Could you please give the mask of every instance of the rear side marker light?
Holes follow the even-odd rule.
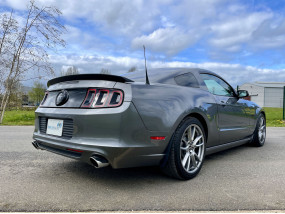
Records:
[[[165,136],[151,136],[150,138],[153,140],[165,140]]]
[[[81,108],[98,108],[113,107],[117,107],[121,105],[123,101],[123,97],[124,97],[123,91],[116,89],[88,89],[86,96],[81,106]]]

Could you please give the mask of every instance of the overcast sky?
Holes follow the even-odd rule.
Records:
[[[208,69],[216,72],[227,79],[233,85],[257,81],[285,81],[285,2],[281,0],[177,0],[130,0],[126,1],[114,0],[41,0],[39,4],[56,5],[63,13],[62,22],[69,32],[63,36],[67,42],[67,48],[59,50],[57,54],[51,53],[51,60],[58,74],[69,66],[74,65],[79,68],[80,73],[98,73],[103,68],[110,70],[114,75],[126,72],[131,67],[144,68],[142,44],[146,45],[149,70],[156,67],[196,67]],[[0,13],[14,9],[18,16],[25,13],[27,1],[23,0],[0,0]]]

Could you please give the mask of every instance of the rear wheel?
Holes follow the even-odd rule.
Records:
[[[253,135],[252,143],[255,147],[256,146],[260,147],[264,145],[266,137],[266,122],[265,118],[263,114],[261,114],[258,119],[258,120],[255,131]]]
[[[195,118],[191,117],[184,120],[178,128],[174,134],[171,141],[171,148],[169,156],[166,165],[162,169],[166,174],[179,179],[186,180],[190,179],[196,176],[199,172],[202,166],[204,160],[205,154],[205,145],[206,139],[204,129],[200,121]]]

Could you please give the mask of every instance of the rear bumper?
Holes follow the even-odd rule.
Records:
[[[90,164],[90,157],[94,155],[100,155],[107,159],[110,164],[113,168],[121,168],[152,165],[158,165],[164,156],[164,152],[167,146],[168,140],[168,136],[164,141],[150,140],[150,136],[166,136],[166,133],[160,132],[151,132],[146,129],[137,111],[132,102],[125,102],[119,108],[99,109],[74,109],[52,108],[37,108],[36,115],[35,130],[33,136],[40,148],[49,151],[72,158],[86,162]],[[73,120],[73,133],[70,139],[48,135],[40,131],[39,124],[39,117],[64,119]],[[78,150],[82,152],[70,151],[72,150]]]

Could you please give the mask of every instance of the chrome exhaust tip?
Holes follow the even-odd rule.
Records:
[[[35,141],[33,141],[32,144],[36,149],[39,149],[39,146],[37,142]]]
[[[108,166],[109,164],[108,162],[104,157],[96,155],[94,155],[90,157],[90,161],[95,168],[100,168]]]

